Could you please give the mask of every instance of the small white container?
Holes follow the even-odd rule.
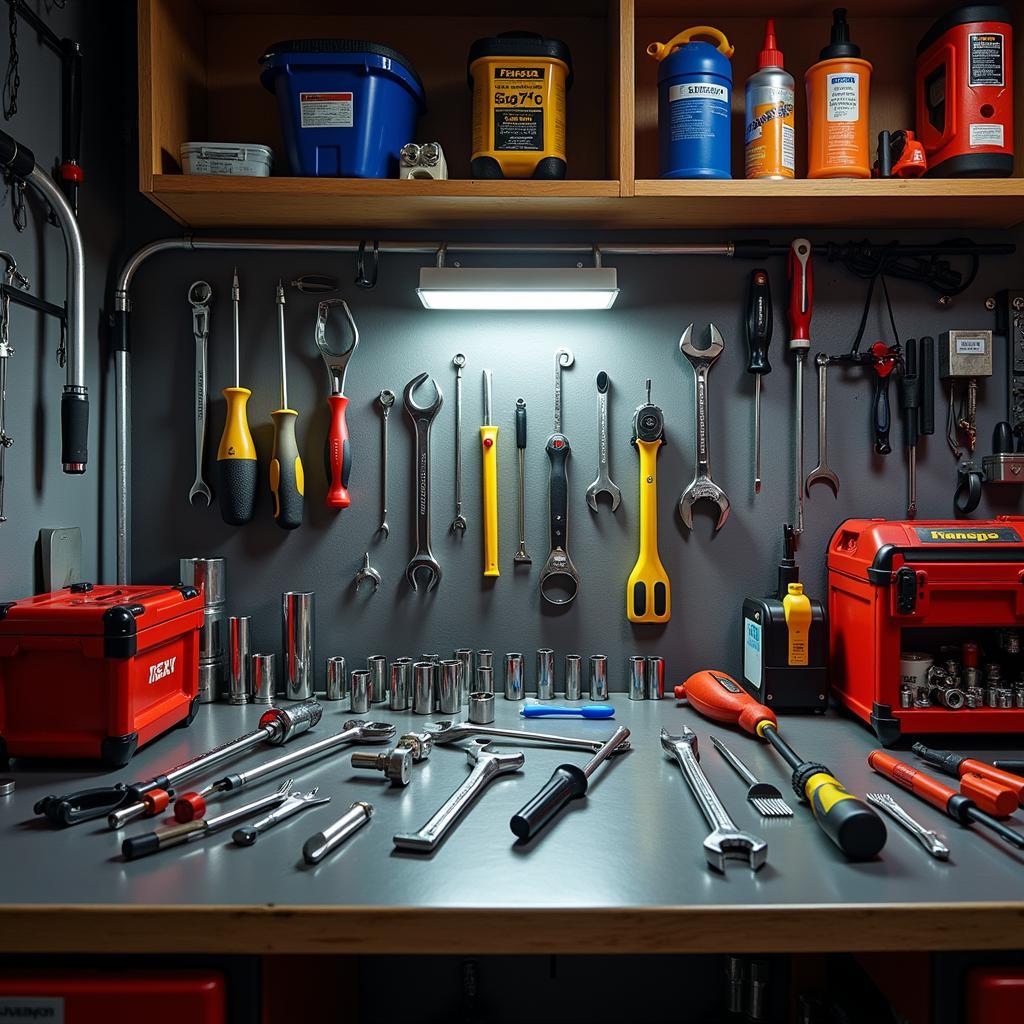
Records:
[[[181,145],[179,152],[183,173],[201,175],[257,176],[265,177],[270,175],[273,158],[272,150],[266,145],[207,142],[186,142]]]

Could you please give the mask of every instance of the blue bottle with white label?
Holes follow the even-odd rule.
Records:
[[[659,98],[659,156],[660,174],[662,178],[696,179],[700,178],[731,179],[731,124],[732,70],[730,60],[734,50],[723,33],[709,26],[697,26],[679,33],[667,43],[651,43],[646,52],[659,62],[658,76]]]

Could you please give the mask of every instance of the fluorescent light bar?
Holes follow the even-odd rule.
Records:
[[[424,267],[420,271],[418,294],[423,306],[428,309],[471,310],[594,310],[611,308],[618,294],[617,271],[613,268],[482,268]]]

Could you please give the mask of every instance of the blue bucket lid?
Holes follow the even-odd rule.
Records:
[[[694,40],[681,46],[659,63],[658,74],[659,81],[682,74],[710,74],[722,77],[732,83],[732,65],[730,60],[713,44],[700,40]]]
[[[421,102],[425,102],[425,91],[421,80],[410,60],[402,53],[388,46],[370,41],[363,40],[328,38],[312,38],[281,41],[270,45],[258,61],[265,66],[260,78],[261,82],[269,91],[273,91],[270,73],[280,66],[297,63],[332,64],[370,63],[380,68],[385,68],[385,61],[389,62],[391,71],[404,81],[418,96]]]

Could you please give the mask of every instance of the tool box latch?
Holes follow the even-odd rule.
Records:
[[[912,614],[916,610],[917,590],[917,581],[916,572],[905,565],[896,572],[896,600],[897,614],[904,615]]]

